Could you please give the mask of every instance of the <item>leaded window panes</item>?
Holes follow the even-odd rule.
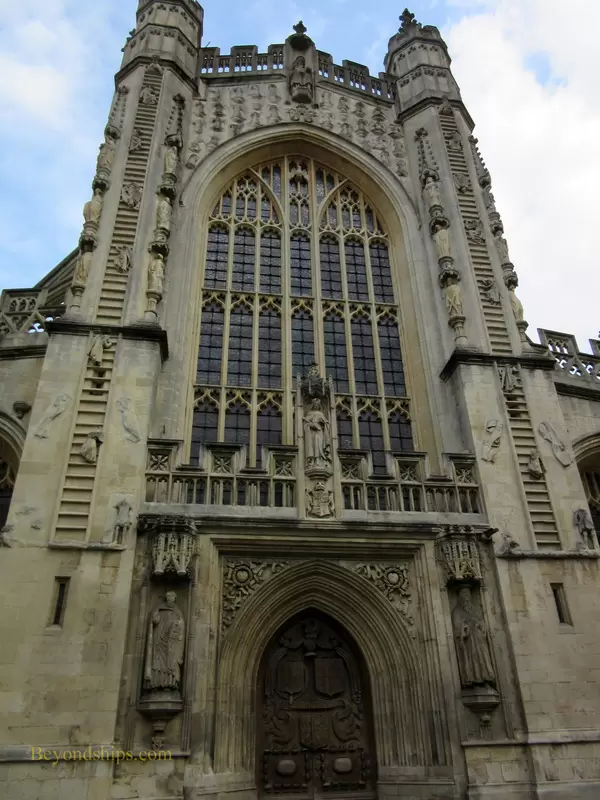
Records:
[[[261,446],[278,445],[282,444],[282,427],[281,410],[272,402],[270,401],[260,406],[257,415],[257,447],[259,451]]]
[[[378,414],[369,409],[359,413],[359,426],[360,448],[371,452],[372,458],[373,470],[374,474],[386,474],[385,443],[382,422]]]
[[[342,278],[339,240],[332,236],[322,236],[320,242],[320,261],[322,296],[325,298],[331,298],[335,299],[342,298]]]
[[[201,400],[196,405],[194,409],[192,432],[192,445],[190,459],[190,463],[194,464],[198,463],[200,447],[201,444],[217,441],[218,427],[219,411],[216,405],[207,400]]]
[[[261,234],[260,267],[260,289],[261,293],[270,294],[277,294],[281,293],[281,236],[278,231],[266,230]]]
[[[347,358],[347,339],[344,319],[331,311],[325,318],[323,322],[325,360],[327,372],[333,379],[335,392],[349,392],[349,378]]]
[[[242,445],[250,443],[250,438],[251,420],[250,409],[241,400],[237,400],[230,403],[226,409],[225,422],[225,442],[229,443]]]
[[[378,387],[375,354],[371,321],[363,316],[352,320],[352,347],[355,382],[355,390],[357,394],[368,395],[378,395]]]
[[[367,280],[365,252],[363,241],[352,240],[346,240],[345,247],[346,273],[348,288],[348,297],[352,300],[369,300],[368,284]]]
[[[214,226],[209,229],[205,270],[204,284],[206,288],[225,288],[227,280],[228,261],[229,253],[229,230],[220,226]]]
[[[392,412],[388,419],[388,424],[391,448],[392,452],[410,451],[414,450],[412,427],[409,421],[399,412]]]
[[[294,375],[305,374],[308,369],[315,360],[313,319],[307,310],[301,309],[293,313],[292,322],[292,363]]]
[[[378,321],[379,343],[385,392],[389,396],[406,396],[406,386],[400,344],[398,327],[396,322],[387,315]]]
[[[354,449],[353,434],[353,427],[352,418],[348,410],[344,408],[338,408],[336,415],[338,434],[339,447],[342,449]]]
[[[228,386],[250,386],[251,382],[253,358],[252,353],[252,339],[253,317],[252,311],[244,305],[239,305],[230,314],[228,362]]]
[[[394,304],[394,294],[389,260],[388,245],[383,242],[374,242],[370,244],[370,257],[374,296],[377,302]]]
[[[241,228],[236,231],[234,241],[233,264],[233,270],[231,286],[233,291],[252,292],[254,289],[255,257],[255,235],[254,231],[247,228]]]
[[[290,266],[291,292],[292,296],[310,296],[312,293],[312,282],[311,249],[310,239],[306,234],[300,233],[292,235],[290,246]]]
[[[281,358],[282,352],[281,329],[281,320],[279,312],[273,309],[262,310],[259,319],[259,346],[258,369],[258,386],[262,388],[281,388]]]
[[[206,304],[202,310],[202,317],[200,347],[197,369],[197,383],[219,385],[221,381],[221,368],[223,347],[224,325],[224,308],[218,301],[212,300]]]

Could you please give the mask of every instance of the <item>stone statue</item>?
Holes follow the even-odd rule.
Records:
[[[449,230],[444,227],[442,228],[438,228],[433,235],[438,261],[451,258]]]
[[[427,174],[425,180],[425,184],[423,188],[423,193],[429,209],[435,206],[442,207],[442,202],[439,187],[439,183],[431,174]]]
[[[129,148],[129,152],[135,152],[139,150],[143,147],[143,141],[141,133],[138,129],[134,129],[131,138]]]
[[[500,446],[504,424],[495,419],[486,421],[485,427],[485,436],[483,446],[482,459],[490,463],[495,463]]]
[[[444,288],[444,295],[448,314],[450,318],[457,316],[463,316],[463,308],[461,292],[460,288],[457,282],[449,282]]]
[[[85,223],[90,223],[98,225],[102,213],[103,203],[103,194],[99,187],[94,190],[92,199],[85,204],[83,212]]]
[[[328,467],[331,460],[330,455],[329,422],[321,410],[321,402],[316,398],[311,401],[311,409],[304,419],[305,441],[305,455],[307,467]]]
[[[470,689],[477,686],[488,685],[494,687],[496,683],[495,673],[487,634],[483,620],[476,615],[473,605],[471,588],[463,585],[458,592],[458,601],[452,615],[452,619],[461,684],[464,689]]]
[[[117,248],[117,254],[115,260],[115,266],[121,273],[128,273],[132,266],[132,250],[130,246],[126,245],[122,245]]]
[[[75,286],[85,287],[89,274],[90,265],[93,257],[93,253],[88,251],[80,251],[76,261],[72,283]]]
[[[164,169],[165,173],[176,174],[179,164],[179,147],[175,144],[171,144],[166,147],[164,158]]]
[[[123,427],[126,433],[126,439],[133,443],[137,443],[141,441],[141,437],[134,410],[132,408],[133,404],[131,398],[123,397],[118,400],[116,404],[121,415]]]
[[[144,86],[141,91],[139,97],[141,103],[147,105],[157,105],[158,101],[158,95],[152,86]]]
[[[508,250],[508,246],[506,240],[503,236],[501,230],[497,230],[494,236],[494,240],[495,244],[501,264],[511,263]]]
[[[100,334],[96,334],[92,340],[88,352],[88,360],[98,367],[101,367],[104,351],[104,350],[112,347],[113,341],[110,337]]]
[[[65,393],[58,396],[54,402],[47,410],[44,416],[38,425],[34,437],[42,439],[48,438],[48,427],[51,423],[65,412],[71,401],[71,396]]]
[[[80,454],[85,461],[92,464],[97,463],[97,460],[99,445],[103,443],[104,439],[102,431],[93,431],[88,434],[80,449]]]
[[[515,553],[520,552],[521,548],[519,543],[506,529],[501,535],[501,542],[498,551],[498,555],[506,555],[510,553]]]
[[[467,238],[471,243],[479,245],[485,245],[485,237],[483,227],[481,221],[478,219],[467,219],[465,222],[465,229]]]
[[[488,212],[495,212],[496,208],[494,195],[492,193],[490,185],[486,185],[483,189],[483,196],[484,204]]]
[[[498,364],[497,369],[503,393],[511,394],[515,388],[516,381],[518,377],[518,370],[516,367],[509,364]]]
[[[148,285],[147,292],[153,293],[162,297],[164,285],[164,256],[160,253],[152,253],[150,263],[148,269]]]
[[[151,615],[148,627],[144,676],[144,688],[148,690],[179,690],[181,686],[182,669],[185,644],[185,623],[182,613],[176,605],[176,594],[172,591],[166,591],[165,601],[158,606]]]
[[[304,56],[298,56],[294,62],[290,77],[290,91],[292,99],[296,102],[311,103],[313,98],[313,92],[312,69],[306,66],[306,62]]]
[[[529,461],[527,467],[527,471],[530,476],[538,480],[542,478],[544,474],[544,470],[541,461],[539,453],[537,449],[532,449],[530,453]]]
[[[116,155],[116,143],[114,139],[106,133],[105,136],[105,142],[101,145],[97,161],[97,172],[104,172],[110,174]]]
[[[511,306],[516,322],[524,322],[524,310],[521,302],[518,298],[515,293],[515,288],[512,284],[508,289],[509,293],[509,297]]]
[[[448,150],[459,152],[463,149],[462,139],[459,133],[456,131],[445,135],[446,143]]]
[[[595,549],[595,526],[587,509],[582,508],[574,511],[573,518],[575,528],[580,538],[578,545],[579,549],[591,550]]]
[[[116,511],[116,517],[113,528],[113,541],[119,544],[123,543],[132,523],[131,517],[132,513],[132,509],[130,503],[125,499],[121,499],[114,507]]]
[[[480,282],[480,286],[485,298],[493,305],[501,305],[501,298],[499,289],[494,279],[486,279]]]
[[[170,197],[160,194],[158,199],[156,224],[158,229],[159,228],[170,232],[171,223],[172,207]]]
[[[567,450],[566,446],[562,443],[553,427],[548,422],[541,422],[538,429],[540,434],[551,446],[556,459],[565,467],[569,466],[573,462],[574,458],[572,454]]]

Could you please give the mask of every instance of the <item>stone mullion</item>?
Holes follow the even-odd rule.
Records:
[[[322,308],[322,295],[320,261],[320,241],[318,200],[316,186],[315,163],[311,162],[309,193],[311,228],[311,239],[312,265],[311,276],[313,287],[314,304],[313,309],[313,330],[316,360],[320,367],[319,374],[326,374],[326,368],[324,346],[324,330]]]
[[[294,424],[295,378],[292,365],[292,306],[290,272],[290,237],[289,214],[289,183],[287,158],[283,158],[281,165],[281,203],[283,219],[281,221],[281,278],[282,300],[282,386],[284,395],[282,429],[282,441],[286,444],[293,444],[295,439]]]
[[[255,466],[256,462],[257,428],[257,402],[259,343],[260,309],[260,297],[256,292],[253,299],[252,348],[252,373],[251,382],[252,388],[250,416],[251,414],[250,433],[250,440],[248,457],[248,461],[251,466]]]
[[[231,221],[228,225],[230,230],[225,298],[223,349],[221,371],[221,397],[218,432],[218,441],[224,441],[226,409],[227,411],[227,386],[228,364],[230,329],[231,309],[232,303],[231,290],[231,286],[233,267],[233,253],[235,237],[235,204],[237,200],[237,183],[232,192],[232,208]]]
[[[343,300],[341,304],[343,306],[346,337],[346,348],[348,375],[349,393],[351,398],[352,410],[353,443],[355,447],[360,440],[358,430],[358,420],[356,406],[356,396],[353,355],[352,342],[352,321],[350,311],[350,302],[348,292],[345,252],[345,238],[342,215],[340,194],[338,192],[336,205],[338,221],[338,236],[340,243],[340,264],[342,280],[342,286]]]

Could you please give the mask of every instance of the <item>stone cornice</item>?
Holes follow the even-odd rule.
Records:
[[[440,106],[444,98],[436,96],[432,96],[424,98],[408,108],[406,111],[399,111],[397,117],[397,121],[402,124],[412,117],[420,113],[430,106]],[[464,117],[466,123],[470,130],[475,129],[475,123],[462,101],[451,100],[450,105]],[[438,69],[445,69],[442,66]],[[448,68],[449,74],[451,72]]]
[[[600,551],[586,550],[562,551],[530,551],[517,550],[497,555],[498,558],[510,560],[532,559],[537,560],[596,560],[600,559]]]
[[[47,330],[49,335],[58,334],[67,334],[81,336],[87,336],[92,332],[98,332],[114,338],[121,337],[125,339],[129,339],[153,342],[157,342],[160,347],[162,361],[167,360],[169,356],[167,332],[158,326],[144,324],[123,326],[90,323],[71,320],[60,319],[56,321],[46,323]]]
[[[583,381],[580,383],[575,383],[576,379],[573,382],[561,380],[560,371],[554,381],[556,390],[559,395],[573,396],[577,398],[594,400],[600,403],[600,382],[598,382],[597,387],[587,384]]]
[[[7,360],[17,360],[29,358],[44,358],[47,348],[47,344],[39,345],[28,346],[28,345],[8,347],[4,348],[0,347],[0,361]]]
[[[117,89],[125,78],[141,65],[149,65],[156,62],[149,55],[137,55],[116,73],[114,80]],[[172,58],[163,57],[158,59],[163,68],[172,70],[188,87],[193,92],[197,92],[197,82],[196,77],[190,77],[177,62]]]
[[[547,355],[527,354],[519,356],[512,355],[502,356],[483,352],[474,348],[457,348],[453,352],[440,373],[442,380],[447,381],[452,375],[460,364],[472,364],[493,366],[497,363],[508,363],[518,365],[527,369],[538,369],[551,371],[555,370],[555,359]]]

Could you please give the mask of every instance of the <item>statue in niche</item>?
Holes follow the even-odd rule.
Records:
[[[497,364],[497,369],[500,380],[503,393],[510,394],[514,391],[517,377],[518,379],[518,368],[509,364]]]
[[[567,450],[566,446],[562,443],[553,427],[548,422],[541,422],[538,429],[540,434],[551,446],[556,459],[565,467],[569,466],[573,462],[574,458],[572,454]]]
[[[461,684],[464,689],[487,685],[492,687],[496,685],[495,672],[487,633],[484,622],[475,612],[472,595],[472,589],[468,586],[462,586],[458,592],[458,601],[452,615],[452,619]]]
[[[451,258],[449,229],[445,227],[439,227],[433,235],[438,261]]]
[[[529,475],[535,479],[538,480],[542,478],[544,474],[544,470],[539,453],[537,449],[530,450],[529,460],[526,468]]]
[[[501,305],[501,298],[499,289],[494,279],[486,279],[480,282],[481,289],[486,300],[493,305]]]
[[[158,101],[158,94],[152,86],[144,86],[141,91],[139,97],[141,103],[145,105],[157,105]]]
[[[179,148],[177,144],[171,143],[166,146],[164,158],[164,172],[170,174],[176,174],[179,166]]]
[[[457,280],[451,280],[444,288],[444,295],[447,311],[450,318],[458,316],[463,316],[463,308],[461,291]]]
[[[508,250],[508,246],[505,238],[504,238],[500,229],[497,229],[494,235],[494,241],[498,254],[501,265],[511,263]]]
[[[121,499],[114,507],[116,514],[116,518],[113,527],[113,541],[118,544],[122,544],[125,540],[132,523],[132,509],[130,503],[125,499]]]
[[[47,410],[44,416],[38,425],[34,436],[37,438],[44,439],[48,438],[48,429],[49,425],[66,411],[71,401],[71,396],[65,393],[58,396],[53,403]]]
[[[172,210],[171,199],[167,196],[161,194],[158,198],[156,223],[157,227],[166,231],[170,231]]]
[[[127,245],[122,245],[117,248],[117,254],[115,260],[115,267],[121,272],[125,274],[128,273],[132,266],[132,247]]]
[[[522,303],[516,295],[515,290],[515,285],[511,284],[508,288],[509,293],[509,297],[511,306],[516,322],[524,322],[524,311]]]
[[[311,401],[311,409],[304,418],[305,442],[305,455],[307,468],[328,468],[331,462],[330,449],[330,436],[329,432],[330,426],[328,420],[321,410],[321,401],[316,398]]]
[[[428,173],[425,177],[425,183],[423,188],[423,192],[429,209],[433,207],[442,207],[441,195],[439,189],[439,183],[432,174]]]
[[[292,100],[296,102],[309,103],[313,101],[313,88],[312,69],[306,65],[306,59],[302,56],[298,56],[294,61],[290,77],[290,91]]]
[[[144,674],[144,689],[149,690],[179,690],[181,686],[182,671],[185,642],[185,624],[183,615],[176,604],[176,593],[168,590],[165,595],[165,601],[158,606],[152,614],[149,622],[146,646],[146,658]]]
[[[129,152],[133,153],[139,151],[143,146],[143,139],[141,134],[138,129],[134,129],[130,141]]]
[[[90,223],[96,225],[99,223],[103,207],[103,195],[100,188],[96,188],[90,201],[84,204],[83,214],[85,223]]]
[[[96,334],[92,340],[88,352],[88,360],[93,364],[99,368],[102,364],[104,350],[112,347],[114,343],[110,336],[106,336],[101,334]]]
[[[116,155],[116,143],[113,137],[106,133],[105,134],[105,142],[100,147],[97,163],[97,171],[98,173],[102,172],[110,174]]]
[[[485,238],[482,224],[479,219],[467,219],[465,222],[465,229],[468,240],[472,243],[478,245],[485,245]]]
[[[595,549],[595,526],[587,509],[582,508],[574,511],[573,518],[575,528],[579,536],[578,549],[591,550]]]
[[[148,285],[147,292],[162,296],[164,285],[164,256],[160,253],[152,253],[150,263],[148,269]]]
[[[132,407],[133,405],[131,398],[123,397],[118,400],[116,404],[121,416],[123,427],[126,433],[126,440],[133,443],[137,443],[141,441],[141,436],[139,432],[139,428],[135,414],[135,412]]]
[[[93,253],[89,251],[80,251],[77,258],[73,276],[72,283],[75,286],[85,287],[88,279]]]
[[[495,463],[498,452],[501,444],[501,440],[503,432],[503,424],[495,419],[486,421],[485,427],[485,433],[482,456],[483,460],[489,463]]]
[[[103,431],[93,431],[88,434],[79,451],[81,456],[88,463],[96,465],[99,447],[104,441]]]

